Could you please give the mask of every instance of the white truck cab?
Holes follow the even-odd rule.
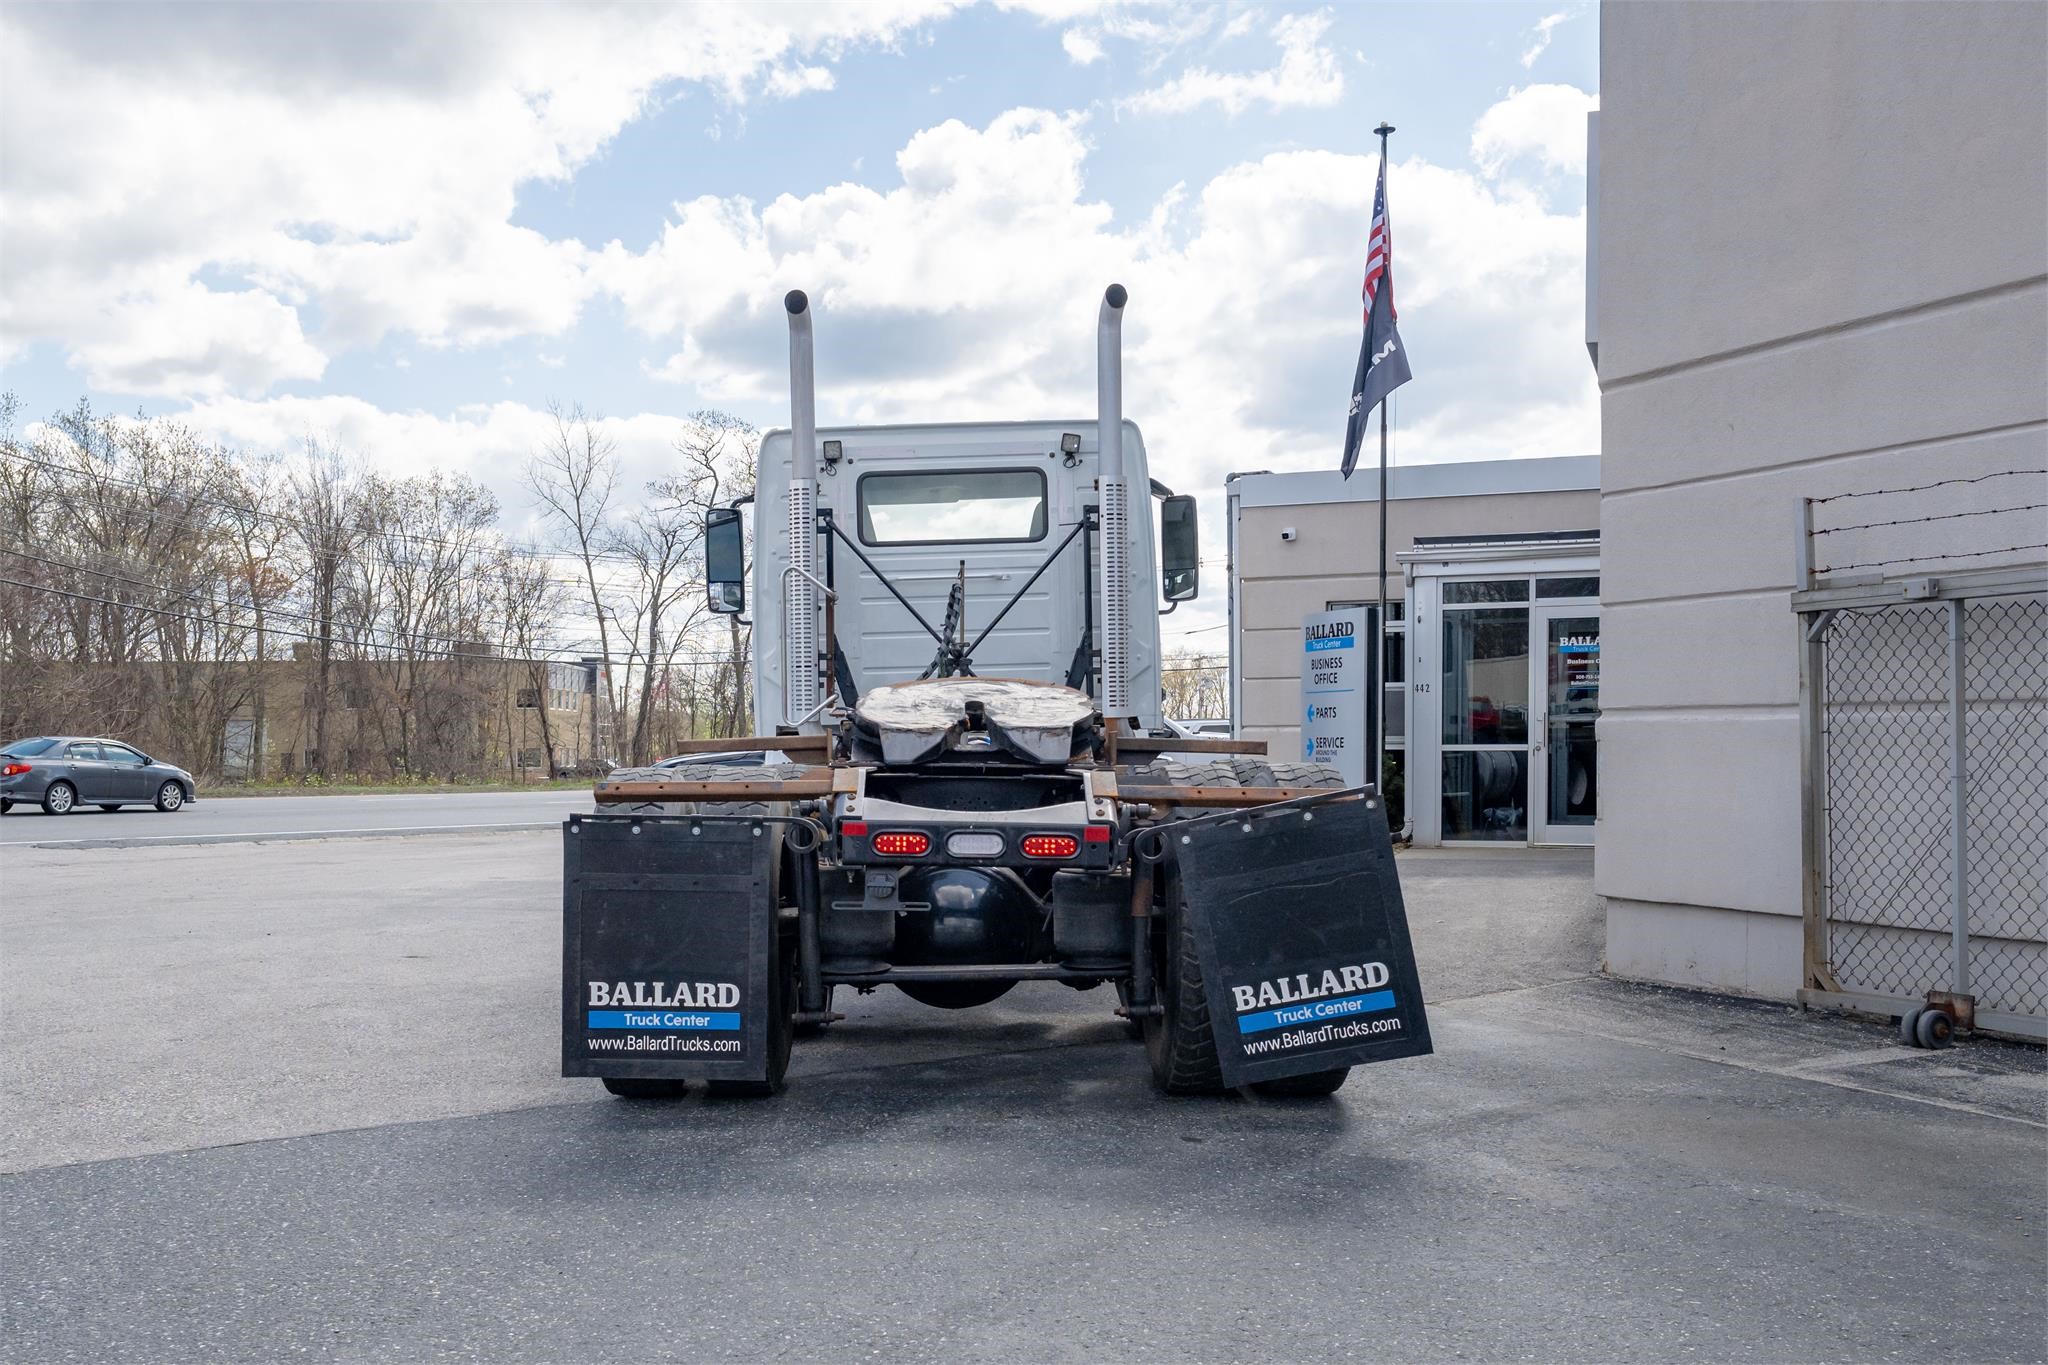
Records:
[[[767,433],[758,455],[752,592],[746,590],[737,510],[714,514],[707,531],[707,574],[713,611],[753,610],[753,694],[759,730],[818,734],[831,723],[829,711],[883,684],[959,674],[1060,684],[1086,692],[1104,714],[1145,734],[1163,727],[1158,615],[1198,591],[1195,501],[1151,481],[1143,435],[1120,415],[1120,325],[1123,291],[1110,290],[1098,334],[1098,415],[1083,420],[813,428],[809,310],[801,293],[786,301],[792,322],[792,427]],[[1100,432],[1121,434],[1106,460]]]
[[[819,537],[815,574],[831,586],[832,635],[856,691],[931,675],[953,590],[965,579],[964,610],[953,629],[974,647],[968,664],[975,675],[1069,684],[1101,701],[1104,582],[1096,423],[1088,420],[823,429],[815,508],[839,532]],[[791,567],[788,506],[793,481],[789,432],[777,429],[760,448],[753,575],[754,693],[760,725],[816,725],[792,707],[785,679],[792,659],[783,585]],[[1155,518],[1134,514],[1126,520],[1127,673],[1133,716],[1143,729],[1156,729],[1162,720]],[[1132,488],[1149,487],[1144,439],[1134,422],[1121,423],[1125,467]]]

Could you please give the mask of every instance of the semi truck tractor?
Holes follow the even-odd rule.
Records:
[[[787,295],[792,421],[760,444],[748,572],[746,506],[715,509],[705,521],[705,573],[710,609],[751,621],[756,737],[694,741],[703,753],[766,752],[764,764],[706,762],[616,771],[596,785],[595,812],[564,823],[563,1069],[630,1099],[676,1098],[694,1081],[731,1095],[779,1093],[796,1040],[842,1021],[834,1002],[886,987],[939,1010],[972,1010],[1018,988],[1096,990],[1142,1046],[1152,1083],[1171,1095],[1242,1089],[1279,1097],[1328,1095],[1356,1065],[1431,1051],[1382,802],[1323,766],[1269,759],[1260,740],[1189,737],[1164,723],[1159,617],[1198,594],[1200,566],[1196,501],[1151,477],[1143,434],[1122,414],[1123,287],[1108,288],[1097,325],[1097,409],[1093,419],[816,428],[811,305],[801,291]]]

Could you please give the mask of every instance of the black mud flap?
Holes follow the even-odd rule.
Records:
[[[564,1076],[762,1081],[767,1078],[771,964],[776,911],[771,870],[776,844],[773,825],[742,818],[573,816],[564,824],[563,1071]]]
[[[1169,825],[1168,847],[1180,866],[1184,903],[1192,922],[1223,1080],[1231,1088],[1334,1068],[1427,1054],[1432,1048],[1384,811],[1356,798]]]

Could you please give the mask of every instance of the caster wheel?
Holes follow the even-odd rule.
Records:
[[[1921,1011],[1915,1026],[1916,1039],[1922,1048],[1940,1049],[1949,1047],[1952,1042],[1954,1027],[1953,1020],[1945,1011],[1931,1008]]]
[[[1918,1020],[1926,1010],[1926,1006],[1914,1006],[1905,1011],[1900,1018],[1898,1028],[1900,1040],[1906,1047],[1920,1046],[1916,1031]]]

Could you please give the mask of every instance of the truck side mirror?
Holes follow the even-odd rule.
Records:
[[[705,557],[709,610],[718,614],[736,614],[744,611],[746,606],[744,535],[741,512],[736,508],[714,508],[707,512],[705,522]]]
[[[1161,506],[1160,554],[1163,598],[1172,604],[1197,597],[1200,553],[1196,499],[1190,495],[1177,495],[1163,499]]]

